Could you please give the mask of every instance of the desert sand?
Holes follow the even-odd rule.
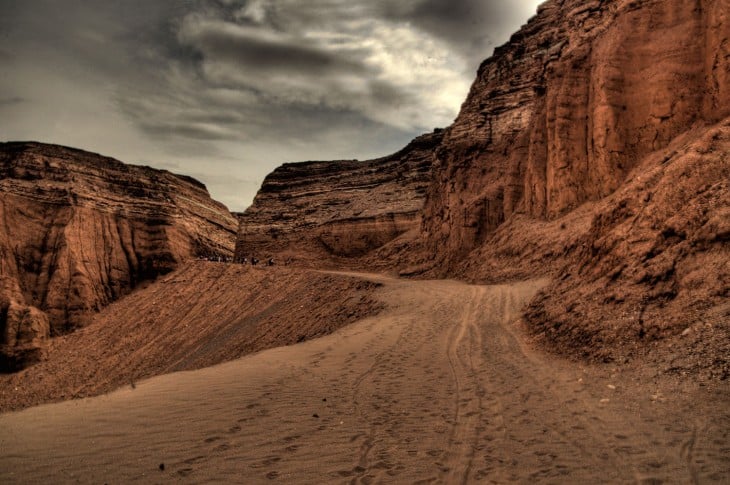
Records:
[[[407,281],[369,274],[361,277],[384,285],[374,293],[385,305],[384,310],[319,339],[263,351],[221,365],[155,377],[102,396],[39,406],[0,416],[0,483],[160,483],[168,481],[262,483],[424,482],[429,483],[581,482],[698,483],[723,480],[730,476],[729,444],[730,414],[727,386],[701,387],[664,378],[657,381],[610,366],[592,367],[563,360],[535,349],[517,321],[521,309],[546,281],[477,287],[454,281]]]

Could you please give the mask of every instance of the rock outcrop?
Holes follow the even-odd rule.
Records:
[[[436,171],[424,213],[424,235],[433,251],[440,247],[447,270],[474,249],[486,243],[497,228],[514,213],[541,219],[554,219],[586,203],[608,196],[623,184],[627,175],[647,155],[664,147],[696,123],[714,124],[730,114],[730,6],[726,0],[554,0],[543,3],[536,16],[480,66],[477,77],[455,123],[447,129],[437,153]]]
[[[420,262],[433,275],[456,275],[479,281],[552,272],[558,278],[532,303],[526,318],[531,330],[560,352],[593,360],[626,361],[661,340],[671,349],[668,368],[689,371],[703,370],[713,378],[730,376],[730,311],[726,304],[730,282],[730,252],[726,236],[730,205],[728,142],[730,115],[730,3],[726,0],[620,0],[604,1],[552,0],[544,3],[534,18],[484,62],[455,123],[445,131],[443,142],[436,150],[435,170],[424,211],[422,234],[425,251]]]
[[[183,260],[199,255],[232,255],[237,222],[225,207],[210,198],[204,185],[191,178],[145,167],[126,165],[113,159],[75,149],[51,145],[18,142],[0,144],[0,371],[12,371],[38,360],[49,337],[63,334],[85,325],[90,315],[128,292],[140,283],[172,270]]]
[[[402,275],[453,276],[484,283],[549,275],[556,279],[531,305],[525,317],[530,331],[560,352],[593,360],[626,361],[664,341],[672,368],[724,378],[730,375],[730,310],[726,304],[730,282],[730,252],[727,235],[730,206],[728,143],[730,120],[730,2],[726,0],[550,0],[542,4],[536,16],[480,66],[477,77],[453,125],[390,159],[364,163],[344,162],[285,165],[267,179],[253,207],[242,217],[238,254],[245,257],[247,248],[302,248],[330,255],[364,255],[369,268],[399,267]],[[418,178],[403,191],[391,167],[398,158],[404,165],[418,160]],[[397,237],[400,232],[416,224],[428,168],[432,174],[423,203],[420,231]]]
[[[252,205],[239,217],[240,225],[236,249],[237,259],[281,254],[312,255],[319,257],[349,257],[362,256],[385,244],[406,232],[418,228],[426,190],[430,180],[433,151],[441,140],[441,129],[414,139],[406,148],[390,156],[370,161],[344,161],[289,163],[278,168],[266,178]]]

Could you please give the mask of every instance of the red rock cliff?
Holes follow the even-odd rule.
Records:
[[[434,177],[428,192],[421,231],[426,249],[419,262],[433,274],[455,275],[479,281],[550,273],[556,278],[531,304],[525,317],[531,331],[559,351],[588,359],[625,362],[654,348],[653,358],[667,357],[667,368],[677,372],[700,372],[712,379],[730,377],[730,246],[727,242],[730,207],[730,158],[730,0],[554,0],[543,3],[536,15],[482,66],[460,113],[435,152]]]
[[[511,214],[522,213],[535,218],[554,218],[588,201],[597,200],[614,192],[643,157],[668,145],[670,141],[697,123],[714,123],[730,115],[730,3],[726,0],[551,0],[542,5],[536,15],[482,66],[455,123],[447,131],[437,153],[435,175],[425,208],[424,235],[432,249],[442,248],[447,268],[486,241]]]
[[[347,257],[362,256],[392,240],[407,231],[418,229],[426,190],[430,179],[433,150],[441,140],[442,132],[438,131],[418,137],[402,150],[390,156],[368,161],[349,160],[345,161],[292,163],[283,165],[267,176],[251,207],[239,216],[240,224],[236,250],[237,257],[267,257],[273,254],[282,254],[298,257]]]
[[[65,333],[85,324],[89,315],[128,292],[139,283],[174,269],[183,260],[199,254],[231,255],[237,223],[225,207],[210,198],[205,187],[193,179],[146,167],[127,165],[112,159],[74,149],[36,143],[2,143],[0,147],[0,370],[13,370],[39,358],[47,337]]]

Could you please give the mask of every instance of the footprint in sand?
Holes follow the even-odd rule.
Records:
[[[278,462],[281,460],[281,457],[275,456],[271,456],[261,462],[264,466],[269,466]]]
[[[197,457],[189,458],[183,461],[183,463],[190,465],[197,463],[204,460],[207,457],[203,456],[195,456]]]

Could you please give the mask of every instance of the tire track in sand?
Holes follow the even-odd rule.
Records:
[[[479,326],[475,324],[478,317],[478,298],[479,292],[477,288],[471,288],[464,313],[449,333],[447,355],[452,377],[455,383],[453,424],[450,432],[448,452],[445,458],[443,479],[448,483],[467,483],[471,470],[477,444],[479,425],[483,415],[482,402],[483,390],[479,382],[477,373],[480,366],[481,332]]]

